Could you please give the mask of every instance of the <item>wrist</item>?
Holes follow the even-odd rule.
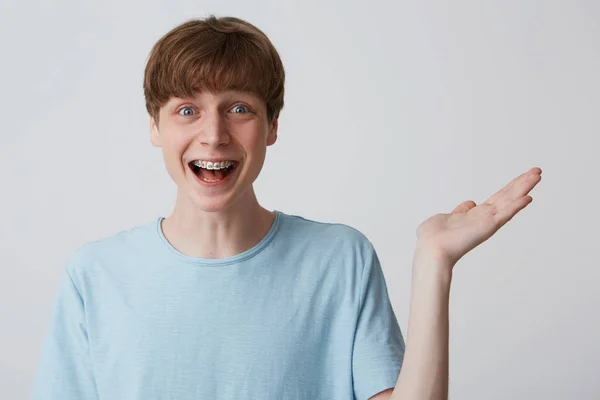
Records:
[[[445,252],[434,245],[428,243],[418,242],[415,251],[413,261],[413,276],[420,281],[424,279],[428,281],[433,280],[442,283],[450,284],[452,277],[454,263],[451,259]]]

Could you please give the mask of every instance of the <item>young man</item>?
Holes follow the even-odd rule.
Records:
[[[483,241],[532,200],[527,194],[539,180],[541,169],[531,169],[481,206],[466,201],[449,214],[438,214],[421,224],[413,271],[413,287],[406,353],[403,337],[389,300],[386,284],[374,246],[359,232],[345,225],[321,223],[261,207],[252,186],[262,168],[267,147],[277,142],[278,117],[284,103],[284,70],[276,49],[260,30],[239,18],[211,18],[186,22],[166,34],[152,49],[145,72],[144,89],[150,120],[152,144],[162,149],[166,168],[177,185],[177,198],[171,215],[85,245],[71,256],[61,281],[52,320],[37,373],[32,398],[49,400],[116,399],[328,399],[439,399],[447,397],[448,296],[453,265],[468,251]]]

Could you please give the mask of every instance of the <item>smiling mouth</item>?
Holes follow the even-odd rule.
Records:
[[[216,183],[222,181],[234,171],[239,164],[239,162],[231,160],[230,161],[210,162],[199,160],[194,160],[188,164],[190,168],[199,179],[207,183]]]

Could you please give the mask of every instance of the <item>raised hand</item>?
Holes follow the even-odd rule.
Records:
[[[536,167],[519,176],[484,202],[478,205],[471,200],[461,203],[449,214],[437,214],[429,218],[419,225],[417,229],[418,244],[419,248],[426,248],[428,252],[432,252],[439,258],[443,258],[453,266],[457,261],[474,248],[488,239],[519,212],[531,202],[532,198],[528,193],[540,182],[542,170]]]

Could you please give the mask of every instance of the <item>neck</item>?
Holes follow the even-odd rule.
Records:
[[[172,246],[182,253],[189,256],[211,259],[231,257],[250,249],[260,242],[268,232],[275,218],[274,213],[267,210],[260,206],[252,189],[248,193],[227,209],[213,212],[202,211],[187,198],[178,195],[176,203],[171,215],[164,219],[162,223],[162,229],[163,233]]]

